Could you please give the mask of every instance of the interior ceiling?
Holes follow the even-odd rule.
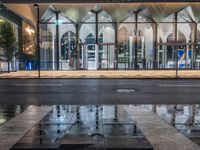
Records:
[[[191,4],[192,11],[195,19],[197,21],[195,22],[200,22],[200,3],[199,5],[193,4]]]
[[[118,3],[114,4],[110,4],[102,3],[104,4],[99,4],[102,9],[112,16],[115,21],[122,21],[124,19],[134,11],[137,11],[142,5],[143,4],[137,3],[132,3],[128,4],[126,3],[122,4]]]
[[[141,14],[149,19],[154,21],[156,22],[160,22],[162,21],[167,17],[173,13],[174,13],[181,10],[189,5],[186,3],[179,4],[167,3],[157,4],[159,3],[154,4],[150,3],[152,4],[144,4],[145,9],[141,13]]]
[[[21,16],[32,23],[34,26],[36,23],[36,18],[35,13],[32,6],[28,4],[6,4],[6,6],[12,10],[20,16]]]
[[[65,4],[67,5],[59,4],[53,4],[56,9],[61,11],[64,15],[71,19],[72,21],[77,22],[81,21],[82,19],[83,18],[87,16],[89,11],[95,7],[95,4],[89,4],[85,3],[87,4]]]
[[[97,3],[99,4],[91,3],[80,3],[82,4],[72,3],[39,3],[40,13],[40,18],[44,17],[45,16],[51,17],[51,12],[54,11],[59,11],[63,14],[68,18],[75,22],[82,21],[85,17],[89,15],[89,10],[93,10],[97,11],[101,9],[108,13],[115,21],[120,21],[124,19],[133,12],[136,11],[150,20],[157,22],[161,21],[168,16],[173,13],[181,10],[185,8],[190,5],[191,7],[196,21],[200,22],[200,12],[199,14],[200,7],[200,3],[194,3],[196,4],[190,3],[175,3],[177,4],[171,3]],[[33,6],[34,5],[33,3],[25,4],[18,4],[8,3],[4,5],[6,5],[14,11],[21,16],[29,20],[34,24],[36,24],[36,12]],[[47,9],[50,8],[50,11]]]

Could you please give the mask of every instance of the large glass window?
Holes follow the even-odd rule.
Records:
[[[81,45],[80,58],[81,64],[81,68],[84,69],[97,69],[98,62],[97,61],[97,52],[98,50],[96,44],[96,17],[94,13],[90,12],[89,12],[87,17],[84,18],[86,18],[82,23],[80,27],[79,34]]]
[[[136,41],[134,33],[135,29],[135,23],[130,23],[131,22],[127,23],[120,23],[118,26],[118,59],[118,68],[121,69],[129,69],[133,68],[133,66],[135,55],[135,41]],[[130,18],[126,19],[129,20],[129,19]]]

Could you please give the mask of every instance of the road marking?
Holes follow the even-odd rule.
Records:
[[[160,87],[200,87],[200,85],[157,85]]]
[[[122,93],[128,93],[135,92],[135,89],[118,89],[117,92]]]
[[[61,87],[64,85],[62,84],[16,84],[13,86],[22,87]]]

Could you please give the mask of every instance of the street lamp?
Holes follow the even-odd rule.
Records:
[[[40,21],[39,23],[40,19],[39,14],[40,14],[39,5],[38,4],[34,4],[34,8],[36,9],[37,17],[37,44],[38,58],[38,78],[40,78],[40,36],[39,25]]]

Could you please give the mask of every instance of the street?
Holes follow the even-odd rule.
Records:
[[[15,105],[18,104],[28,104],[43,105],[66,104],[80,104],[78,105],[85,104],[191,104],[200,102],[200,80],[155,80],[145,79],[141,80],[137,79],[39,79],[0,79],[0,105],[9,104]]]

